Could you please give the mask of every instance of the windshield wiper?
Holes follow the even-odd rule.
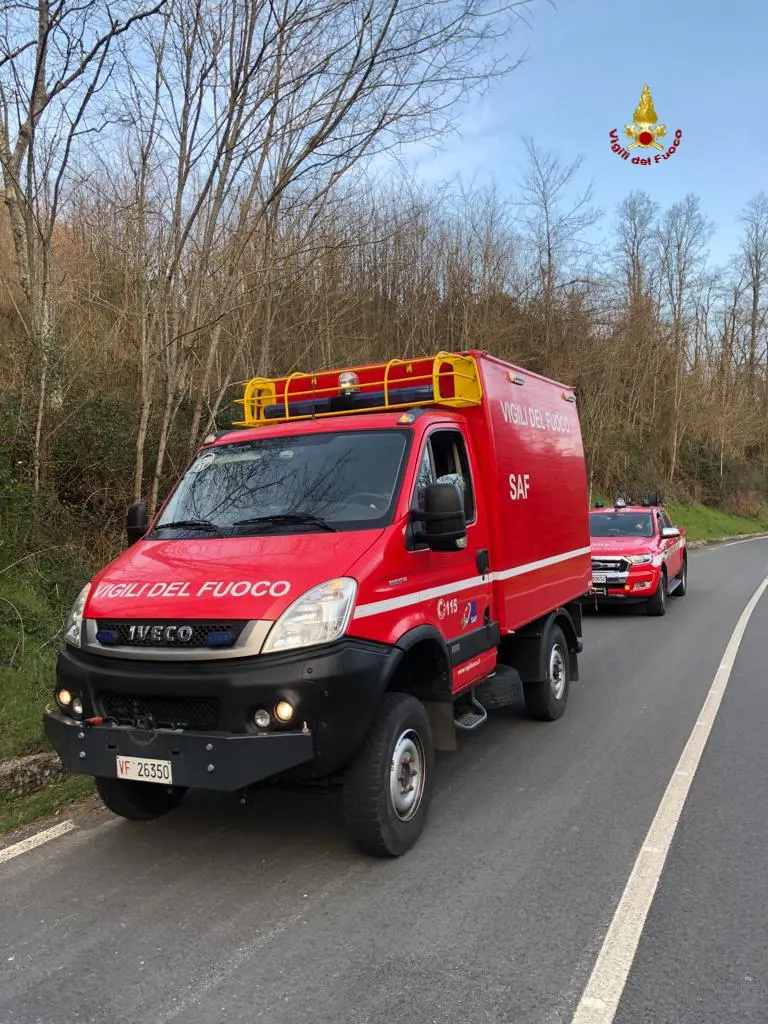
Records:
[[[190,519],[157,524],[154,531],[168,529],[180,529],[197,530],[207,532],[213,532],[220,536],[223,536],[221,529],[213,523],[207,520]]]
[[[235,521],[232,525],[236,527],[282,525],[304,525],[315,526],[322,530],[330,532],[337,532],[336,528],[321,517],[307,513],[296,513],[294,514],[279,514],[253,517]]]

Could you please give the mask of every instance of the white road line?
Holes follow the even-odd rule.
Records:
[[[73,830],[76,824],[68,820],[42,831],[7,847],[0,849],[0,865],[45,843],[61,836]]]
[[[754,593],[744,610],[732,634],[704,704],[642,845],[588,982],[572,1020],[572,1024],[612,1024],[621,995],[634,960],[641,935],[678,823],[703,751],[711,731],[733,668],[734,662],[752,613],[768,585],[767,576]]]
[[[756,536],[728,542],[720,544],[711,545],[704,550],[717,550],[746,543],[750,543],[756,540],[763,540],[768,539],[768,535],[764,534],[758,534]]]

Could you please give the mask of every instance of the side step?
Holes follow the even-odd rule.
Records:
[[[670,594],[674,592],[677,588],[680,585],[681,581],[679,577],[675,577],[668,582],[667,593]]]
[[[478,702],[473,694],[469,694],[469,698],[471,706],[462,711],[454,720],[456,728],[466,731],[470,731],[482,725],[488,718],[487,712],[483,705]]]
[[[469,731],[477,728],[486,722],[489,710],[515,703],[520,695],[521,680],[517,671],[509,666],[498,665],[494,673],[488,679],[472,688],[470,693],[460,698],[458,712],[454,717],[454,725],[460,730]]]

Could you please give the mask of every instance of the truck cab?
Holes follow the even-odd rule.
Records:
[[[663,616],[666,612],[668,595],[685,596],[687,589],[688,563],[686,534],[684,528],[673,525],[665,507],[649,498],[640,503],[632,503],[618,496],[612,508],[605,508],[601,502],[590,513],[590,533],[592,549],[592,578],[591,597],[598,606],[613,603],[643,603],[649,616]]]
[[[70,615],[57,666],[56,707],[45,714],[45,731],[69,770],[92,775],[107,807],[126,818],[149,820],[176,807],[190,788],[243,794],[254,785],[277,781],[342,782],[347,826],[362,851],[396,857],[414,845],[423,827],[432,792],[435,749],[454,750],[461,732],[481,727],[492,708],[514,701],[520,686],[532,716],[553,722],[563,714],[582,645],[579,600],[590,584],[586,479],[574,394],[563,386],[474,351],[250,381],[241,400],[244,418],[231,430],[209,435],[151,523],[143,502],[130,507],[127,520],[128,547],[83,589]]]

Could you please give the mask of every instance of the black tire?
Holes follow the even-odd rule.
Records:
[[[547,667],[547,677],[544,681],[532,682],[524,682],[523,687],[524,697],[528,713],[532,718],[542,721],[554,721],[560,718],[565,710],[570,689],[569,652],[565,636],[560,626],[553,626],[546,639],[545,663]]]
[[[677,597],[682,597],[686,595],[687,591],[687,581],[688,575],[687,558],[684,554],[681,570],[677,577],[678,583],[675,589],[672,593],[672,596]]]
[[[387,693],[382,700],[378,714],[359,754],[346,773],[343,788],[344,813],[349,834],[363,853],[383,857],[398,857],[407,852],[418,840],[425,824],[433,788],[434,750],[429,720],[421,702],[409,695],[398,693]],[[401,768],[414,767],[420,772],[416,785],[420,788],[410,807],[403,806],[398,813],[390,786],[404,783],[403,775],[394,775],[398,764]],[[401,793],[404,804],[409,800],[407,793]]]
[[[667,585],[667,580],[666,571],[662,568],[658,587],[646,604],[646,611],[648,615],[656,617],[665,615],[666,611]]]
[[[148,821],[153,820],[169,812],[179,806],[187,791],[182,787],[166,787],[152,783],[147,783],[124,779],[97,777],[95,781],[97,790],[104,804],[112,813],[131,821]]]

